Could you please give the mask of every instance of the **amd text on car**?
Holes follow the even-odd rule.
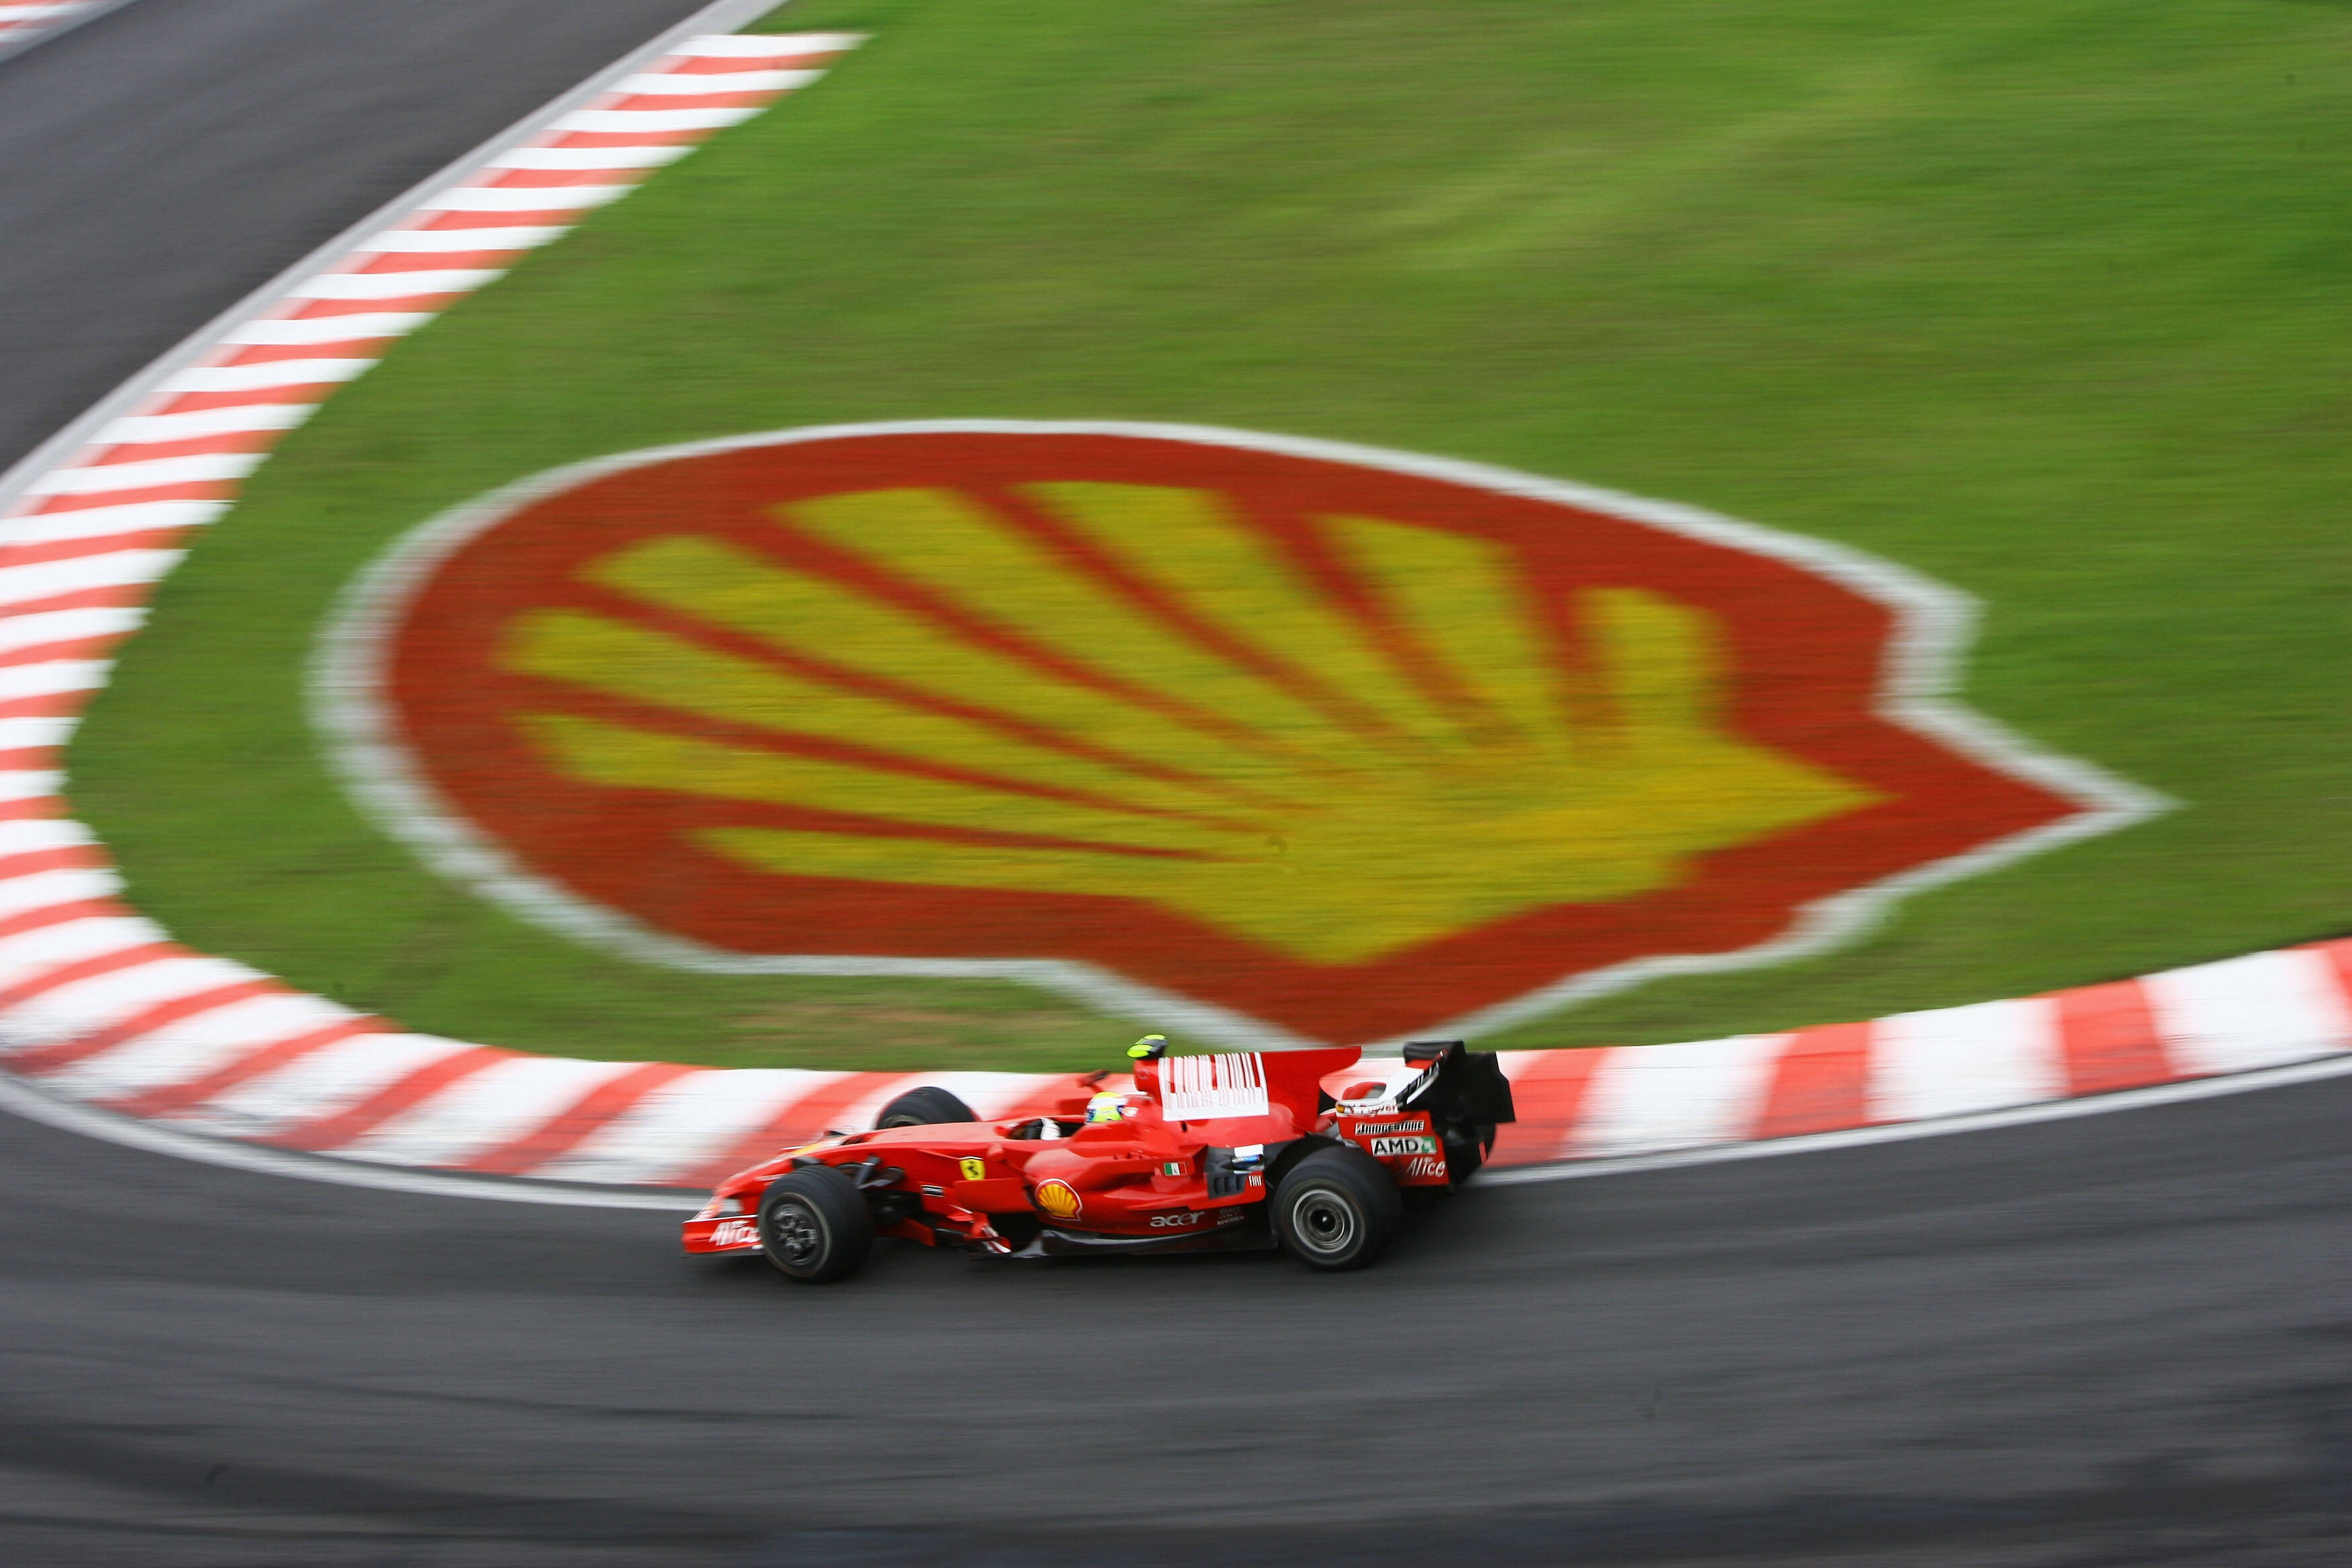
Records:
[[[835,1281],[857,1269],[878,1235],[1013,1258],[1280,1247],[1312,1268],[1335,1270],[1363,1267],[1378,1257],[1402,1213],[1400,1189],[1458,1187],[1489,1154],[1497,1124],[1515,1121],[1510,1089],[1495,1058],[1452,1041],[1408,1045],[1404,1058],[1421,1070],[1400,1088],[1362,1080],[1327,1093],[1324,1084],[1359,1061],[1356,1047],[1139,1059],[1131,1089],[1102,1087],[1108,1072],[1084,1076],[1045,1113],[985,1123],[946,1089],[921,1087],[890,1101],[874,1131],[832,1134],[729,1177],[683,1231],[688,1254],[761,1253],[793,1280]]]

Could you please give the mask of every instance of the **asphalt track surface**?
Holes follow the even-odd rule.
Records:
[[[671,1215],[412,1196],[193,1165],[0,1116],[0,1558],[29,1565],[393,1565],[1410,1563],[2339,1565],[2352,1553],[2352,1079],[1967,1135],[1460,1195],[1423,1209],[1380,1268],[1327,1279],[1270,1257],[992,1266],[892,1245],[846,1286],[796,1289],[761,1267],[678,1258]],[[12,457],[314,244],[691,7],[623,0],[142,0],[0,67],[0,455]]]
[[[139,0],[0,62],[0,468],[5,467],[247,292],[457,157],[699,7],[696,0]]]

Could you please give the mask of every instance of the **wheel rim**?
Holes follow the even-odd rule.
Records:
[[[1326,1258],[1344,1255],[1354,1244],[1360,1226],[1355,1206],[1341,1194],[1328,1188],[1314,1188],[1300,1196],[1290,1210],[1291,1226],[1301,1247],[1314,1255]]]
[[[789,1199],[777,1205],[770,1215],[770,1245],[772,1250],[787,1268],[797,1268],[810,1267],[821,1250],[824,1237],[821,1222],[807,1205]]]

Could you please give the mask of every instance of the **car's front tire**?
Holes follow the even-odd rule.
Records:
[[[854,1273],[866,1259],[874,1240],[873,1223],[864,1197],[846,1176],[826,1165],[808,1165],[789,1172],[770,1184],[758,1212],[758,1231],[762,1249],[771,1263],[789,1278],[803,1283],[830,1283]]]
[[[911,1089],[896,1097],[883,1108],[877,1122],[877,1130],[905,1126],[971,1122],[978,1120],[972,1110],[954,1094],[943,1089],[927,1086]]]
[[[1311,1268],[1331,1272],[1363,1268],[1378,1258],[1402,1217],[1402,1203],[1397,1187],[1379,1163],[1356,1147],[1322,1148],[1302,1158],[1282,1176],[1273,1201],[1273,1226],[1285,1250]]]

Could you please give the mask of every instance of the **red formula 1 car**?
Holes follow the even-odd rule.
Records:
[[[1420,1070],[1400,1088],[1371,1080],[1348,1085],[1337,1100],[1321,1085],[1359,1060],[1355,1048],[1147,1058],[1137,1062],[1132,1089],[1103,1087],[1108,1072],[1080,1078],[1050,1114],[983,1123],[946,1089],[918,1088],[889,1102],[874,1131],[832,1134],[729,1177],[683,1231],[688,1254],[762,1254],[793,1280],[835,1281],[857,1269],[878,1235],[1013,1258],[1281,1247],[1317,1269],[1359,1268],[1376,1258],[1402,1215],[1401,1187],[1458,1187],[1489,1154],[1497,1125],[1515,1120],[1510,1089],[1493,1055],[1469,1053],[1459,1041],[1409,1045],[1405,1062]]]

